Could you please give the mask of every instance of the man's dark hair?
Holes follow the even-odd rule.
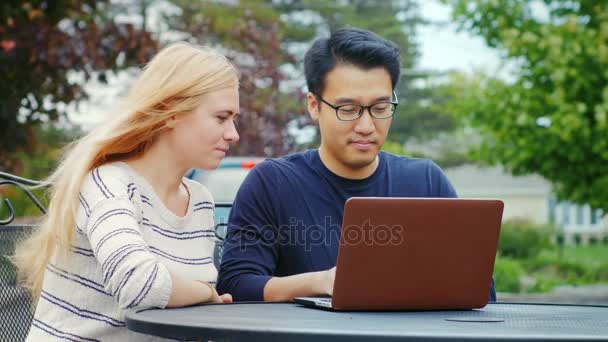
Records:
[[[317,39],[306,53],[304,61],[304,67],[308,90],[316,95],[321,96],[324,90],[326,76],[338,63],[351,64],[363,69],[370,69],[378,67],[384,67],[390,75],[393,89],[394,89],[400,77],[400,52],[395,44],[369,31],[355,28],[343,28],[336,31],[328,38]]]

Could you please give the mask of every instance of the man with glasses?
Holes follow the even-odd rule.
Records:
[[[332,295],[344,202],[351,197],[457,197],[456,192],[439,167],[430,160],[398,156],[380,151],[387,135],[399,102],[394,91],[400,74],[399,51],[394,44],[368,31],[352,28],[337,30],[328,38],[316,40],[305,56],[305,72],[308,89],[307,99],[309,115],[318,123],[322,141],[318,149],[305,151],[277,159],[269,159],[256,166],[249,174],[239,190],[231,212],[217,287],[219,293],[230,293],[235,301],[286,301],[298,296]],[[493,285],[489,300],[496,300]]]

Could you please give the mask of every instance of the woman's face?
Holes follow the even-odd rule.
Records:
[[[173,154],[181,157],[177,159],[182,161],[187,168],[215,169],[226,155],[230,144],[238,142],[239,136],[235,127],[235,121],[239,114],[239,100],[238,87],[234,86],[207,93],[202,99],[199,105],[191,115],[187,115],[175,121],[168,135],[169,144]]]

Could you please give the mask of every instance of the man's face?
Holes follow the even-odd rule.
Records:
[[[316,98],[313,93],[308,93],[308,110],[314,120],[318,121],[321,135],[321,143],[320,152],[327,167],[334,172],[339,171],[342,176],[357,175],[360,171],[374,166],[375,159],[385,140],[391,124],[391,119],[377,119],[372,117],[367,109],[360,118],[353,121],[340,121],[336,115],[336,110]],[[369,106],[378,102],[391,101],[392,95],[392,85],[390,76],[386,68],[375,68],[366,70],[349,64],[339,64],[328,73],[325,80],[325,88],[323,94],[318,94],[326,101],[335,106],[350,104]]]

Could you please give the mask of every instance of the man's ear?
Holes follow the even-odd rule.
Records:
[[[310,116],[313,120],[314,121],[318,121],[319,115],[319,102],[317,98],[312,92],[308,92],[307,95],[308,111]]]

